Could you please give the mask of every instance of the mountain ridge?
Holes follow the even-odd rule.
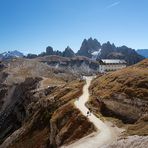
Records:
[[[144,57],[140,55],[133,49],[126,46],[117,47],[113,44],[112,44],[108,41],[107,43],[103,43],[102,45],[95,39],[89,38],[88,40],[84,39],[84,41],[82,43],[80,50],[78,50],[77,55],[86,56],[90,58],[93,58],[93,53],[99,51],[98,56],[96,58],[97,60],[102,59],[125,59],[129,66],[130,65],[134,64],[144,59]]]
[[[21,52],[17,50],[12,50],[14,51],[9,51],[1,53],[0,54],[0,60],[3,60],[15,58],[24,57],[24,54]]]
[[[128,65],[132,65],[144,59],[144,57],[140,55],[133,49],[126,46],[116,47],[114,43],[111,44],[109,41],[106,43],[101,44],[97,39],[90,38],[88,39],[84,39],[79,50],[75,53],[74,52],[69,46],[62,52],[57,50],[58,51],[54,51],[52,47],[50,47],[50,46],[46,48],[46,52],[44,52],[40,54],[35,56],[36,57],[40,57],[50,55],[56,55],[66,57],[83,56],[87,57],[94,60],[105,59],[122,59],[126,60],[126,61]],[[34,54],[33,57],[34,59]]]
[[[71,58],[77,56],[84,56],[96,61],[100,59],[125,59],[128,65],[132,65],[144,59],[145,58],[133,49],[126,46],[116,47],[114,43],[111,44],[109,41],[106,43],[102,43],[102,44],[96,39],[90,38],[88,39],[84,39],[79,50],[75,53],[68,45],[63,52],[59,51],[60,50],[55,50],[50,46],[47,47],[45,52],[43,52],[37,55],[38,54],[29,54],[24,58],[32,59],[34,58],[47,56],[56,55],[58,56]],[[8,52],[9,54],[11,56],[7,56],[7,57],[2,54],[0,54],[0,60],[4,60],[12,58],[21,57],[23,57],[23,54],[17,51],[20,54],[19,56],[11,54],[9,53],[17,52],[15,51],[11,51],[13,52]]]

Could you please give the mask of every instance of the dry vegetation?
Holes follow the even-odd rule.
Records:
[[[22,82],[28,77],[38,77],[51,78],[51,79],[63,82],[68,81],[75,79],[76,79],[76,77],[70,73],[67,72],[63,70],[62,72],[61,70],[49,67],[48,65],[40,62],[37,62],[37,60],[21,59],[12,59],[14,60],[5,63],[6,67],[1,73],[5,73],[9,75],[8,76],[6,82],[7,84],[18,83]]]
[[[133,134],[142,135],[148,135],[148,81],[148,59],[146,59],[141,62],[137,64],[118,71],[106,74],[103,76],[99,76],[93,80],[93,81],[90,88],[91,95],[91,99],[88,104],[92,109],[95,113],[100,113],[105,116],[116,118],[122,121],[125,124],[119,124],[123,126],[127,129],[128,134],[133,135]],[[122,122],[117,122],[120,123]]]
[[[47,64],[41,63],[33,60],[19,59],[15,59],[5,63],[6,67],[0,72],[0,81],[2,82],[0,86],[0,91],[5,93],[0,95],[1,107],[5,104],[4,110],[0,112],[0,147],[5,148],[9,147],[10,148],[36,148],[57,147],[61,145],[70,143],[94,131],[94,126],[84,117],[81,114],[73,105],[73,101],[81,95],[84,82],[80,80],[74,76],[70,73],[49,67]]]

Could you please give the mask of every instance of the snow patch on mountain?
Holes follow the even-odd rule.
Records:
[[[1,53],[0,56],[0,60],[2,60],[14,58],[23,57],[24,55],[24,54],[16,50],[12,51],[10,51]]]
[[[101,49],[97,50],[99,51],[95,51],[91,53],[92,57],[92,60],[96,60],[97,58],[101,53]]]

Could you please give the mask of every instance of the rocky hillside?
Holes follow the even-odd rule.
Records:
[[[130,135],[148,135],[148,81],[148,59],[146,59],[141,62],[133,66],[114,72],[101,76],[99,76],[95,79],[93,81],[90,88],[91,95],[91,99],[89,103],[88,102],[89,105],[96,114],[100,113],[104,116],[111,117],[114,119],[118,119],[118,124],[123,126],[127,129],[127,133]]]
[[[58,56],[46,56],[42,57],[39,57],[33,60],[48,64],[51,67],[53,67],[57,69],[64,70],[68,72],[73,73],[75,75],[89,75],[97,73],[99,70],[99,66],[98,62],[92,60],[86,57],[78,56],[73,57],[69,58]]]
[[[95,39],[89,38],[88,40],[84,39],[84,41],[83,41],[79,51],[78,50],[77,55],[85,56],[94,59],[94,55],[95,57],[95,59],[123,59],[126,60],[129,65],[135,64],[136,63],[144,59],[144,57],[140,55],[133,49],[129,48],[125,46],[117,47],[113,44],[109,43],[111,42],[103,43],[102,45]]]
[[[80,138],[87,135],[95,130],[94,126],[90,123],[86,117],[82,116],[79,110],[74,107],[73,102],[76,99],[82,94],[82,88],[84,84],[84,81],[79,79],[71,73],[52,68],[46,64],[32,60],[18,59],[2,62],[0,68],[0,134],[0,148],[14,148],[18,147],[25,148],[36,148],[41,147],[45,148],[52,147],[59,147],[59,146],[71,143]]]
[[[68,80],[70,76],[71,77],[72,77],[71,73],[65,72],[67,71],[57,69],[53,67],[54,68],[49,67],[48,65],[41,62],[37,62],[36,60],[32,60],[21,58],[23,59],[15,59],[9,60],[2,62],[2,65],[5,67],[1,73],[3,75],[4,73],[9,75],[8,76],[7,79],[4,81],[8,84],[22,82],[26,79],[24,78],[33,77],[52,77],[52,79],[56,78],[57,79],[63,79]]]

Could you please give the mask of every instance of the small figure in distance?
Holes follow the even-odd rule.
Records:
[[[88,108],[90,113],[90,116],[92,111],[91,108]]]
[[[87,111],[87,118],[89,115],[89,111]]]

